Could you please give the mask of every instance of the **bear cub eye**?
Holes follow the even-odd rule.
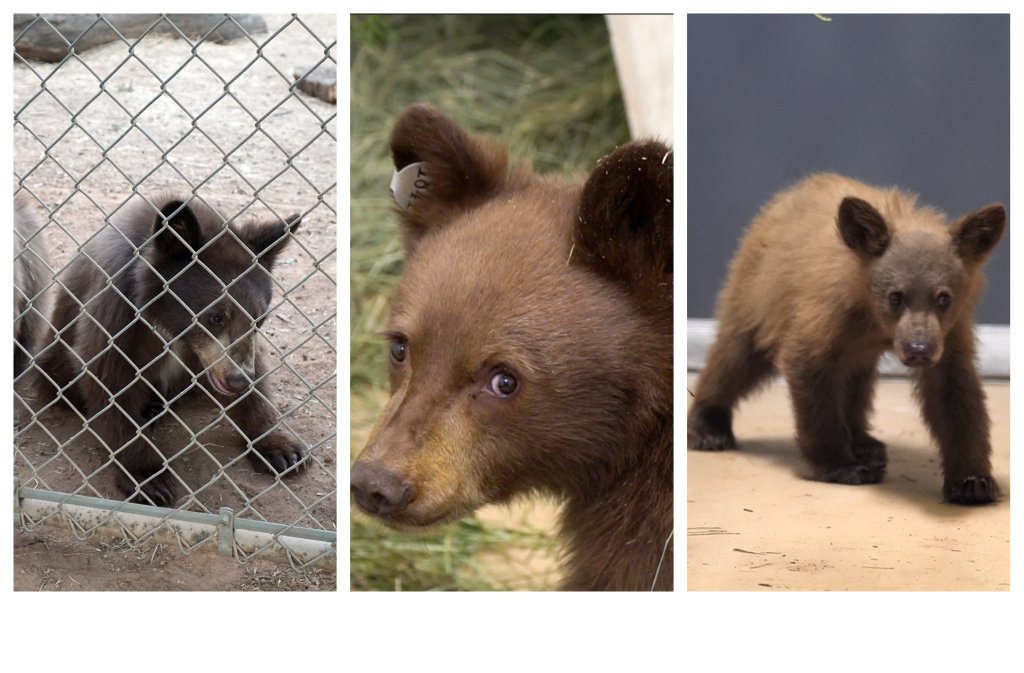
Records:
[[[890,309],[897,311],[903,306],[904,300],[904,294],[899,291],[892,291],[888,293],[887,298]]]
[[[404,362],[408,355],[408,344],[406,339],[401,337],[392,337],[389,349],[390,357],[393,363],[400,364]]]
[[[219,312],[215,312],[210,314],[207,318],[208,324],[214,327],[218,327],[224,324],[225,320],[224,315]]]
[[[936,298],[936,303],[939,308],[943,309],[948,308],[951,303],[952,297],[948,292],[943,291],[938,294]]]
[[[515,376],[511,373],[502,369],[493,374],[489,382],[487,389],[491,394],[501,398],[508,398],[515,394],[519,388],[519,384]]]

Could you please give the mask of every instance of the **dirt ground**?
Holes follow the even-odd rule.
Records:
[[[1004,494],[995,505],[970,508],[941,503],[941,468],[938,455],[922,422],[908,381],[886,380],[878,386],[873,420],[874,434],[888,445],[889,466],[883,484],[864,486],[827,484],[804,479],[806,470],[796,449],[788,392],[781,381],[738,407],[734,429],[741,450],[721,452],[688,451],[688,589],[693,590],[777,591],[782,590],[1010,590],[1009,383],[985,383],[992,429],[994,475]]]
[[[80,542],[65,531],[52,528],[43,528],[31,533],[14,530],[14,574],[13,587],[15,591],[128,591],[151,590],[190,591],[333,591],[336,587],[336,574],[315,568],[298,570],[273,562],[258,559],[242,564],[206,551],[185,555],[178,549],[164,544],[153,544],[137,549],[123,542],[101,540],[97,536]]]
[[[227,467],[215,483],[205,485],[220,468],[238,456],[234,431],[221,422],[205,392],[196,390],[159,421],[155,434],[165,447],[187,448],[192,432],[199,438],[171,467],[195,494],[181,499],[177,506],[196,511],[213,511],[229,505],[238,517],[337,531],[336,358],[337,327],[336,106],[305,95],[289,96],[292,73],[314,67],[337,37],[334,15],[300,16],[306,27],[284,15],[265,15],[269,34],[254,36],[260,42],[288,23],[258,55],[248,39],[225,44],[203,43],[194,58],[188,43],[163,36],[146,37],[129,58],[125,44],[110,44],[81,54],[82,63],[14,65],[14,186],[53,213],[50,220],[39,207],[54,268],[58,271],[131,194],[196,193],[227,216],[303,213],[302,226],[274,268],[276,308],[262,329],[268,361],[281,363],[269,380],[273,401],[282,412],[282,422],[308,446],[305,470],[282,481],[255,471],[245,459]],[[206,552],[187,557],[165,545],[136,550],[119,548],[118,541],[89,538],[84,544],[48,529],[15,534],[15,586],[19,589],[156,589],[335,588],[332,573],[303,574],[261,561],[244,567]],[[18,395],[29,394],[16,386],[14,473],[23,486],[113,499],[112,476],[100,468],[109,457],[68,410],[50,410],[33,423]]]

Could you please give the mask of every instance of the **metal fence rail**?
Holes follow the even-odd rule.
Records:
[[[336,534],[330,531],[235,518],[232,508],[224,507],[216,514],[192,512],[21,487],[15,484],[15,524],[30,531],[40,525],[61,525],[71,530],[77,539],[85,539],[98,532],[103,532],[137,546],[149,541],[173,543],[185,554],[215,546],[218,554],[242,560],[258,556],[288,563],[297,569],[311,566],[334,570],[336,558]]]
[[[138,546],[150,540],[173,541],[184,553],[210,548],[243,562],[256,557],[285,561],[294,567],[333,567],[336,555],[336,111],[332,98],[305,94],[310,73],[328,71],[337,64],[334,16],[135,15],[87,16],[15,15],[14,170],[16,202],[38,222],[15,240],[15,353],[28,363],[14,380],[15,524],[29,531],[43,525],[68,527],[77,538],[110,533]],[[188,373],[186,387],[156,398],[161,407],[144,418],[131,415],[133,438],[160,453],[163,471],[178,491],[171,507],[158,507],[144,489],[152,479],[138,479],[133,503],[119,490],[117,476],[127,448],[106,445],[100,419],[127,398],[107,380],[96,381],[108,406],[90,416],[69,403],[100,359],[116,352],[137,359],[125,337],[140,326],[164,342],[157,360],[135,365],[131,386],[155,385],[164,379],[153,373],[169,361],[187,369],[197,358],[206,368]],[[142,282],[120,286],[103,250],[118,222],[165,202],[169,193],[195,209],[208,205],[223,217],[224,228],[193,253],[192,261],[146,303],[126,294]],[[137,307],[133,321],[121,330],[103,332],[107,345],[97,354],[74,361],[75,375],[52,403],[38,393],[42,359],[24,337],[52,326],[59,341],[71,343],[74,326],[62,328],[52,309],[56,296],[74,286],[68,267],[77,258],[91,260],[104,292],[115,291]],[[215,295],[251,322],[246,334],[224,337],[211,330],[202,312],[190,308],[190,324],[172,335],[152,318],[156,302],[171,297],[187,306],[179,283],[194,266],[214,277],[224,272],[199,259],[206,250],[236,243],[259,251],[241,276],[221,280]],[[227,402],[212,371],[226,361],[244,369],[237,343],[252,337],[268,365],[265,375]],[[235,295],[243,276],[261,269],[263,253],[275,257],[271,269],[273,296],[264,314],[249,316]],[[299,467],[260,470],[256,447],[279,431],[293,438],[306,454]],[[246,238],[254,220],[288,224],[284,250]],[[131,268],[157,272],[146,250],[172,225],[167,214],[164,227],[143,242],[131,241]],[[279,419],[268,429],[250,430],[244,412],[259,395]],[[220,348],[214,356],[196,355],[189,334],[206,335],[205,349]],[[303,218],[293,234],[288,216],[294,212]],[[90,303],[75,299],[83,317]]]

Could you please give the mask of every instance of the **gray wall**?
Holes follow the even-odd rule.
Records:
[[[776,191],[815,171],[835,171],[878,185],[896,185],[920,194],[921,200],[955,217],[997,200],[1009,207],[1010,79],[1009,17],[953,15],[832,15],[828,24],[809,15],[744,16],[687,16],[688,46],[687,161],[688,170],[687,247],[688,317],[709,317],[739,237],[761,205]],[[977,322],[1009,324],[1009,238],[1006,234],[986,266],[989,284],[977,314]]]

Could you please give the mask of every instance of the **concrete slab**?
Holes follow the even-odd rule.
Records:
[[[734,430],[741,449],[727,452],[687,452],[687,577],[689,590],[779,591],[786,590],[1009,590],[1010,489],[1009,476],[1010,418],[1008,383],[985,383],[992,428],[994,474],[1003,491],[1002,501],[990,506],[967,508],[941,503],[941,470],[938,453],[922,422],[907,380],[886,380],[878,386],[873,420],[874,434],[888,445],[889,464],[885,481],[879,485],[851,486],[820,483],[806,479],[807,470],[795,446],[793,417],[786,385],[780,380],[738,407]]]

